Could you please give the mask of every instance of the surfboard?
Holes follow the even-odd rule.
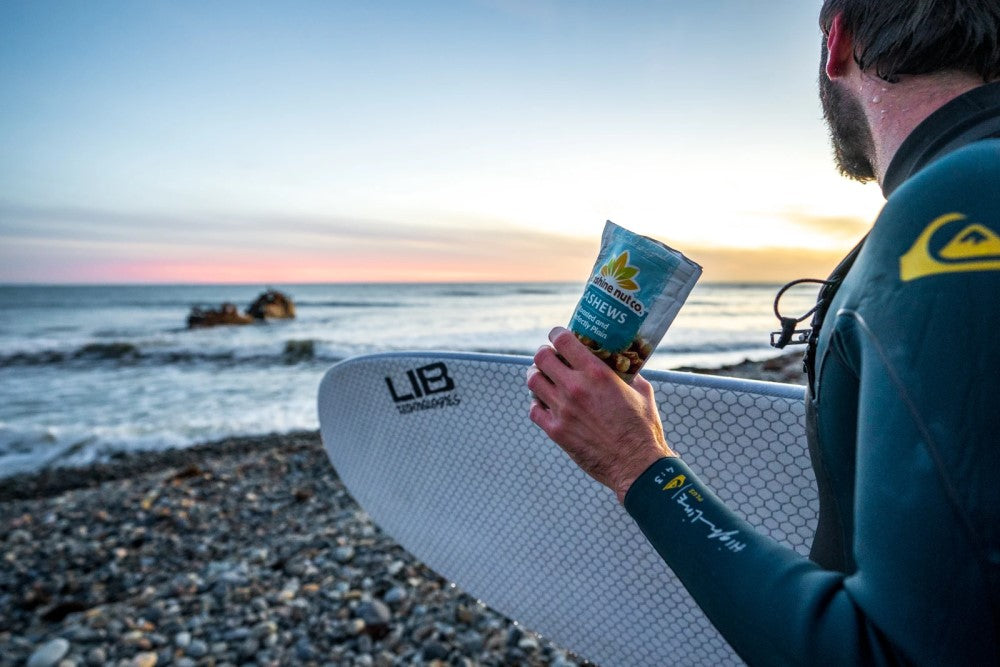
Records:
[[[361,356],[338,363],[327,371],[318,390],[318,408],[322,438],[330,460],[351,494],[381,528],[409,552],[464,591],[527,628],[601,666],[743,664],[648,543],[612,493],[585,474],[528,417],[530,395],[523,381],[530,357],[439,352],[405,352]],[[653,385],[669,443],[718,495],[760,531],[806,555],[816,524],[818,501],[805,441],[803,388],[797,386],[666,371],[642,371]]]

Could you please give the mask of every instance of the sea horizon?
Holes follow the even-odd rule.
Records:
[[[531,356],[546,340],[550,328],[568,323],[584,282],[509,282],[357,283],[293,283],[0,285],[8,313],[0,325],[0,476],[57,466],[102,461],[121,451],[168,449],[234,437],[316,429],[315,395],[320,378],[331,365],[355,355],[404,350],[439,350]],[[716,368],[748,359],[757,361],[780,354],[769,346],[769,334],[777,325],[772,310],[776,285],[708,282],[697,285],[646,367],[654,370],[684,367]],[[287,293],[296,305],[296,318],[239,326],[187,329],[186,321],[192,307],[234,303],[241,310],[268,287]],[[796,293],[782,303],[790,314],[808,311],[811,297]]]

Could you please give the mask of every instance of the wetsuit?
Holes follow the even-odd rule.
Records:
[[[724,506],[679,458],[662,458],[635,481],[625,499],[626,509],[730,644],[750,664],[834,665],[877,664],[979,665],[1000,663],[1000,109],[1000,82],[975,89],[939,109],[908,137],[891,164],[883,185],[888,200],[827,310],[813,356],[814,370],[807,408],[810,445],[821,496],[821,517],[811,560],[764,537]],[[715,528],[689,518],[687,499],[678,503],[676,479],[680,474],[703,498],[698,508]]]

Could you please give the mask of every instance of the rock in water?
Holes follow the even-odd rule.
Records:
[[[253,323],[254,317],[238,312],[234,304],[226,302],[222,304],[219,308],[215,309],[196,306],[192,308],[187,320],[187,328],[199,328],[223,325],[240,325]]]
[[[295,306],[290,297],[276,290],[268,289],[257,298],[246,311],[249,315],[257,319],[290,319],[295,317]]]

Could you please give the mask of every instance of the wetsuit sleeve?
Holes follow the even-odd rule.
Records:
[[[857,611],[844,592],[844,576],[823,570],[797,553],[756,532],[748,523],[727,508],[679,458],[664,458],[648,469],[630,488],[624,504],[648,539],[682,582],[705,613],[742,658],[755,665],[854,664],[857,653],[844,646],[843,630],[856,628]],[[823,651],[824,644],[835,651]]]
[[[751,664],[997,664],[1000,659],[1000,407],[996,385],[1000,376],[1000,187],[1000,142],[984,142],[941,160],[910,181],[890,199],[835,303],[821,337],[817,397],[822,447],[835,464],[850,458],[850,465],[833,467],[851,472],[835,481],[849,523],[851,570],[844,574],[827,570],[762,535],[724,506],[682,461],[663,458],[644,473],[630,488],[624,504],[643,532],[734,649]]]

